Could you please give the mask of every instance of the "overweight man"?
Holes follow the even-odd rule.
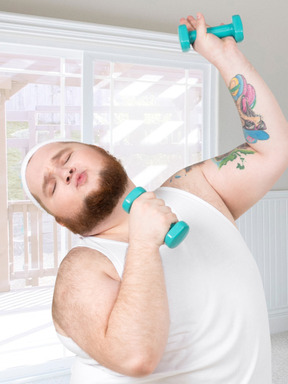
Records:
[[[286,120],[270,90],[250,63],[239,50],[232,36],[222,39],[206,32],[206,23],[202,14],[180,20],[191,30],[198,30],[194,49],[216,66],[227,85],[239,113],[240,121],[231,121],[231,130],[243,129],[245,143],[226,154],[180,170],[155,191],[142,194],[133,204],[129,216],[122,208],[123,201],[134,186],[119,161],[99,147],[75,142],[55,142],[40,146],[29,154],[23,165],[23,183],[29,196],[55,217],[58,222],[80,235],[79,244],[69,252],[60,265],[53,300],[53,320],[60,339],[66,347],[76,354],[71,379],[72,384],[138,383],[179,384],[271,384],[270,338],[267,311],[261,279],[255,262],[236,227],[235,220],[266,194],[288,166],[288,128]],[[176,220],[183,220],[191,226],[188,236],[177,248],[170,249],[162,243],[166,233]]]

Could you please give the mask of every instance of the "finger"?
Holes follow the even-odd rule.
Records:
[[[182,18],[180,20],[180,25],[185,25],[187,27],[188,31],[190,31],[194,29],[195,29],[189,21],[188,19]]]
[[[231,43],[235,43],[236,44],[235,40],[233,36],[228,36],[221,39],[224,41],[230,41]]]
[[[177,218],[176,214],[172,213],[171,219],[171,223],[177,223],[178,221],[178,216]]]
[[[182,17],[179,22],[180,24],[181,25],[187,24],[186,23],[186,19],[183,17]]]
[[[204,16],[200,13],[197,13],[197,23],[196,27],[197,31],[197,37],[202,37],[206,35],[207,31],[206,23],[205,20]]]
[[[170,211],[165,212],[163,211],[162,210],[163,216],[164,220],[165,218],[166,223],[170,225],[174,223],[177,223],[178,221],[177,215],[174,213]]]
[[[196,29],[197,24],[197,20],[192,16],[191,15],[187,17],[187,19],[193,29]]]
[[[149,192],[146,192],[139,196],[139,198],[143,200],[148,199],[146,200],[156,199],[156,196],[154,192],[147,191]]]

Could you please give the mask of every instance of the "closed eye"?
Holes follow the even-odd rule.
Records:
[[[57,184],[55,181],[52,191],[52,195],[55,193],[57,185]]]
[[[72,154],[71,152],[67,157],[64,163],[65,164],[68,162]]]

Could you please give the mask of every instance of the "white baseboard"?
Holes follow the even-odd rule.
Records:
[[[270,333],[273,334],[288,331],[288,309],[285,309],[287,310],[281,312],[275,313],[269,313],[269,319],[270,329]]]
[[[0,372],[0,383],[5,384],[31,384],[35,383],[39,384],[44,383],[51,383],[55,384],[60,383],[69,383],[70,379],[70,371],[71,367],[74,357],[68,357],[59,359],[47,362],[47,363],[36,365],[15,367],[10,369]]]

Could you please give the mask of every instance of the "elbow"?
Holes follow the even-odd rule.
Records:
[[[144,377],[149,375],[153,373],[157,367],[159,363],[161,357],[153,357],[153,353],[152,355],[145,354],[147,355],[143,355],[135,353],[134,357],[131,360],[128,365],[126,375],[133,377]]]
[[[139,378],[151,375],[157,367],[152,364],[150,364],[143,361],[141,362],[140,360],[140,362],[129,367],[126,374],[131,377]]]
[[[153,343],[151,339],[149,343],[144,343],[136,348],[134,343],[133,353],[129,354],[130,358],[128,359],[129,371],[126,375],[134,377],[143,377],[148,376],[154,373],[158,366],[161,360],[163,355],[166,348],[167,338],[163,339],[164,340],[157,339],[157,342]]]

